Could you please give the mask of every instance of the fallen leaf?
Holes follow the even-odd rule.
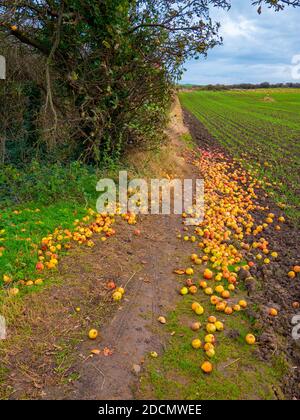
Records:
[[[166,318],[162,316],[160,316],[159,315],[158,320],[161,324],[166,324]]]
[[[132,371],[133,369],[133,374],[134,372],[137,376],[141,371],[141,366],[136,364],[133,364]]]
[[[173,272],[176,274],[181,275],[185,274],[185,270],[183,269],[175,269]]]
[[[113,354],[112,350],[107,347],[106,346],[103,350],[103,355],[107,357],[107,356],[111,356]]]
[[[94,349],[90,351],[92,352],[91,353],[95,355],[97,355],[101,354],[101,351],[98,349]]]

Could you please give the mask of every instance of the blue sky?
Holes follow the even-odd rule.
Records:
[[[210,50],[206,59],[192,60],[185,64],[186,71],[182,79],[182,83],[209,84],[223,83],[227,84],[248,82],[253,83],[268,81],[272,83],[297,81],[292,79],[291,66],[292,56],[300,54],[300,8],[287,8],[281,12],[275,12],[267,8],[263,8],[262,15],[258,14],[255,7],[251,6],[251,0],[232,0],[232,9],[228,12],[218,9],[213,9],[211,14],[213,18],[221,23],[220,33],[224,39],[223,45]]]

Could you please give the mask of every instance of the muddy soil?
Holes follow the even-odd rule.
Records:
[[[292,337],[293,324],[292,320],[295,315],[300,315],[300,309],[293,309],[292,302],[300,302],[300,284],[299,279],[291,279],[286,275],[294,265],[300,265],[300,243],[299,228],[288,220],[281,226],[280,232],[271,229],[264,231],[263,236],[270,244],[270,248],[279,254],[277,260],[268,266],[258,266],[250,271],[257,279],[259,283],[258,289],[253,292],[249,298],[252,303],[259,306],[259,313],[249,311],[249,315],[256,318],[256,327],[264,332],[260,336],[259,357],[267,359],[276,354],[284,353],[290,366],[289,373],[283,380],[283,389],[287,398],[300,398],[300,339],[296,340]],[[183,110],[184,122],[196,143],[202,148],[220,150],[228,156],[227,151],[219,145],[200,121],[186,110]],[[263,206],[268,206],[270,211],[278,217],[284,213],[264,192],[258,192],[258,203]],[[271,306],[279,310],[279,316],[271,319],[267,311]],[[265,220],[265,214],[257,214],[253,215],[260,224]],[[253,237],[252,241],[258,239]]]

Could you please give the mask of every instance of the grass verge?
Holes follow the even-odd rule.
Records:
[[[277,356],[271,357],[268,362],[259,359],[256,346],[250,346],[245,343],[244,336],[253,328],[247,316],[242,313],[237,316],[226,316],[226,327],[225,333],[218,333],[217,337],[216,354],[213,360],[215,368],[211,375],[206,375],[201,371],[200,366],[205,359],[203,349],[196,350],[192,348],[191,343],[194,338],[199,338],[204,342],[206,320],[208,316],[207,311],[201,316],[196,319],[203,323],[201,329],[196,333],[191,330],[190,326],[191,322],[196,320],[190,307],[195,298],[189,296],[185,296],[174,311],[168,315],[166,329],[162,334],[167,341],[166,351],[156,359],[147,359],[139,391],[139,398],[152,399],[217,400],[257,399],[270,400],[284,397],[280,388],[280,380],[288,368],[284,360]],[[224,315],[211,311],[208,315],[214,315],[223,321]]]

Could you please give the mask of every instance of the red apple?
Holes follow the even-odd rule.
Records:
[[[44,264],[42,262],[38,262],[36,265],[36,270],[41,271],[44,269]]]

